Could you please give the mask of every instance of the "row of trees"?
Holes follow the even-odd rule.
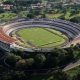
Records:
[[[33,53],[28,53],[20,51],[14,51],[9,55],[6,57],[5,61],[9,66],[14,68],[17,69],[17,68],[21,70],[25,69],[24,70],[30,69],[34,70],[32,69],[45,69],[52,68],[56,68],[66,65],[71,62],[76,60],[80,58],[79,51],[80,53],[79,49],[80,51],[79,46],[79,44],[77,44],[77,45],[73,47],[72,45],[70,48],[64,49],[59,49],[55,48],[52,52],[48,53],[47,52],[43,53],[44,52],[36,53],[37,52]],[[74,50],[75,48],[75,52]]]
[[[62,66],[67,64],[71,62],[73,62],[79,59],[80,59],[80,45],[78,44],[75,46],[72,45],[70,48],[62,49],[58,49],[56,48],[51,52],[50,53],[46,52],[48,53],[44,52],[45,53],[41,52],[37,53],[37,52],[32,53],[20,51],[18,50],[14,51],[14,50],[3,59],[5,60],[3,60],[7,67],[3,66],[0,65],[0,79],[3,80],[15,80],[13,79],[20,80],[24,80],[28,79],[29,80],[34,80],[32,79],[36,80],[35,78],[42,80],[42,79],[47,80],[79,80],[80,76],[79,78],[80,73],[77,73],[75,77],[74,75],[73,78],[69,78],[71,77],[64,72],[61,72],[63,71],[58,69],[56,70],[54,69],[53,71],[52,69],[50,70],[49,68],[53,68]],[[44,71],[40,71],[42,68]],[[45,72],[44,68],[45,70],[46,68],[46,72]],[[44,74],[46,75],[43,75]]]
[[[11,70],[6,71],[6,70],[2,72],[0,70],[0,80],[69,80],[68,77],[68,75],[64,72],[63,72],[60,70],[54,71],[53,73],[44,75],[36,74],[33,72],[17,71]],[[3,69],[1,66],[0,69]],[[75,80],[75,79],[74,78],[74,80]]]
[[[79,20],[80,16],[80,8],[79,10],[80,5],[75,5],[77,4],[73,5],[70,5],[62,7],[64,6],[59,7],[61,6],[57,7],[52,6],[49,8],[46,7],[42,8],[31,9],[31,4],[35,2],[36,3],[40,2],[40,3],[43,1],[39,0],[3,0],[1,1],[5,4],[13,4],[13,6],[10,11],[8,11],[8,13],[14,13],[17,17],[22,18],[32,18],[37,17],[46,18],[50,18],[45,15],[49,14],[47,15],[53,14],[53,16],[57,16],[56,18],[65,19],[66,20],[70,20],[70,21],[79,23],[80,22],[80,18]],[[4,20],[9,21],[5,19],[8,17],[6,17],[7,15],[6,11],[7,13],[6,9],[5,11],[1,6],[0,8],[0,13],[2,13],[1,16],[1,18],[4,22]],[[5,14],[3,18],[3,14],[4,12]],[[59,14],[57,15],[62,14],[59,16],[56,15]],[[8,20],[14,19],[12,18]],[[54,18],[56,17],[52,17]],[[27,3],[28,2],[30,3]]]

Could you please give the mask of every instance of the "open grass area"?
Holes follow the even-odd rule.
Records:
[[[29,43],[31,45],[36,47],[52,47],[52,46],[56,46],[59,45],[65,42],[65,39],[61,36],[58,33],[58,31],[57,32],[54,30],[54,32],[53,31],[52,32],[50,30],[47,30],[47,28],[45,29],[44,28],[24,28],[24,29],[21,29],[16,32],[18,36],[25,40],[24,40],[26,43]],[[59,33],[60,33],[60,32]],[[54,34],[55,33],[55,34]]]
[[[48,30],[52,31],[52,32],[57,34],[67,39],[67,36],[62,33],[59,31],[53,29],[47,28]]]
[[[47,18],[54,19],[56,19],[63,15],[64,14],[60,14],[59,13],[55,14],[46,14]]]

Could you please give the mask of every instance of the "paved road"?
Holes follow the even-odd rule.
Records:
[[[80,66],[80,59],[74,63],[71,63],[63,69],[63,71],[67,71],[74,68],[78,66]],[[74,45],[78,43],[80,43],[80,34],[78,37],[73,40],[72,44],[74,44]]]
[[[72,69],[78,66],[80,66],[80,60],[76,61],[75,63],[71,63],[63,69],[63,71],[67,71]]]

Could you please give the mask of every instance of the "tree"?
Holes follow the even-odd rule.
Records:
[[[20,59],[17,63],[16,61],[16,68],[19,69],[24,69],[28,66],[26,66],[26,61],[24,59]]]
[[[46,16],[47,15],[43,14],[42,13],[41,18],[46,18]]]
[[[19,14],[19,16],[23,18],[27,18],[28,11],[21,11]]]
[[[23,72],[25,71],[15,71],[12,75],[12,80],[27,80],[27,77],[25,73]]]
[[[3,80],[12,80],[12,76],[11,75],[6,73],[7,74],[3,74],[0,79]]]
[[[41,65],[44,61],[45,63],[46,58],[44,54],[37,54],[35,57],[35,61],[38,65],[40,63]]]
[[[6,63],[10,65],[11,66],[15,66],[16,62],[20,60],[22,58],[19,56],[17,56],[13,54],[9,54],[11,55],[8,55],[6,59]]]
[[[27,61],[26,62],[28,66],[32,66],[35,61],[34,58],[29,58],[25,60]]]
[[[34,15],[32,13],[28,13],[27,16],[27,18],[34,18]]]
[[[53,76],[53,79],[51,80],[68,80],[68,77],[66,73],[61,71],[62,70],[58,70],[54,72],[52,76]]]
[[[78,23],[80,22],[80,16],[76,16],[72,18],[71,17],[70,21]]]

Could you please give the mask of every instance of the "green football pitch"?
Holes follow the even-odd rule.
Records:
[[[30,44],[31,45],[38,47],[52,47],[57,46],[63,43],[64,43],[66,38],[65,39],[63,34],[62,36],[62,33],[58,31],[52,29],[44,28],[22,28],[24,29],[19,29],[16,33],[20,38],[21,36],[21,40],[22,38],[25,42]]]

